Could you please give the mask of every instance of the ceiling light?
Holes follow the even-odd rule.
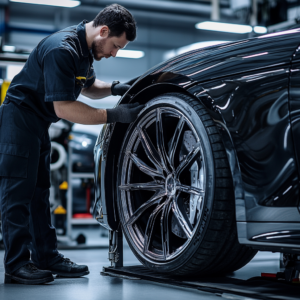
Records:
[[[14,46],[4,45],[2,49],[4,52],[15,52],[16,47]]]
[[[254,32],[259,34],[263,34],[267,33],[267,28],[262,26],[254,26]]]
[[[78,6],[82,3],[80,1],[72,0],[9,0],[12,2],[25,3],[30,4],[47,5],[51,6],[68,7],[70,8]]]
[[[144,53],[143,51],[133,50],[119,50],[116,56],[117,57],[127,58],[131,58],[136,59],[144,57]]]
[[[234,24],[224,23],[205,21],[207,22],[204,22],[198,23],[194,26],[198,29],[210,30],[215,31],[227,32],[234,33],[243,34],[252,32],[252,27],[249,25],[244,25]]]

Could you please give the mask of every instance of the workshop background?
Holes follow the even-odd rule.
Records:
[[[115,80],[125,82],[141,75],[155,65],[178,54],[194,49],[228,41],[233,41],[291,27],[300,20],[300,4],[298,0],[188,0],[184,1],[150,0],[119,0],[118,3],[129,9],[137,21],[138,35],[136,40],[128,44],[125,50],[120,50],[116,58],[104,59],[93,64],[98,79],[108,82]],[[61,121],[50,126],[50,136],[52,141],[51,188],[51,206],[53,218],[59,237],[60,247],[73,247],[79,244],[87,246],[107,245],[107,232],[96,223],[91,214],[94,199],[93,180],[94,165],[93,156],[93,147],[103,125],[87,126]],[[4,100],[5,94],[11,80],[22,68],[30,52],[43,38],[57,31],[80,22],[84,19],[90,21],[106,6],[115,2],[106,0],[83,0],[79,1],[67,0],[0,0],[0,68],[1,102]],[[118,102],[119,97],[112,96],[99,100],[92,100],[80,95],[78,100],[99,108],[111,108]],[[227,31],[221,24],[214,30],[199,29],[205,21],[228,23],[238,26]],[[238,25],[252,25],[251,32],[240,30]]]
[[[116,1],[102,0],[0,0],[0,64],[1,104],[11,80],[22,68],[30,52],[43,38],[66,27],[80,23],[84,19],[91,21],[107,4],[118,3],[128,8],[137,21],[138,31],[137,39],[129,44],[124,51],[120,50],[116,58],[104,59],[93,64],[98,79],[108,82],[115,80],[122,82],[138,77],[157,64],[178,54],[194,49],[228,41],[233,41],[291,27],[300,21],[300,1],[296,0],[178,0],[120,0]],[[102,126],[87,126],[61,121],[52,125],[49,130],[52,142],[51,186],[51,210],[54,223],[57,229],[59,249],[80,249],[76,258],[85,255],[84,249],[90,248],[105,249],[90,256],[89,261],[97,261],[98,265],[90,269],[99,272],[102,264],[107,264],[108,232],[93,219],[91,213],[94,198],[93,181],[94,164],[93,157],[93,148]],[[199,23],[206,21],[223,22],[237,25],[241,24],[253,26],[251,32],[242,33],[221,31],[222,25],[213,30],[200,29]],[[97,108],[111,108],[118,102],[119,97],[112,96],[99,100],[91,100],[81,95],[77,99]],[[271,269],[279,263],[279,254],[263,253],[256,257],[256,263],[268,262]],[[127,248],[125,255],[128,259],[126,263],[138,263]],[[194,295],[189,295],[189,299],[194,299]],[[0,249],[2,239],[0,231]]]

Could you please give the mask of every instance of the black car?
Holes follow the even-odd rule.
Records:
[[[137,102],[147,104],[136,121],[128,126],[118,123],[106,125],[99,136],[94,150],[95,160],[96,203],[93,214],[100,224],[110,230],[117,230],[120,223],[129,245],[139,260],[150,269],[174,275],[194,275],[222,274],[237,270],[247,264],[259,250],[285,253],[285,258],[296,259],[300,252],[299,175],[300,165],[300,28],[191,51],[173,58],[156,66],[133,82],[131,88],[121,99],[120,103]]]

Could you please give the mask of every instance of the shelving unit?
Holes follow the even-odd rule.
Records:
[[[72,142],[69,143],[68,156],[68,186],[67,207],[67,219],[66,217],[67,225],[67,230],[66,234],[71,240],[72,238],[72,226],[75,225],[93,225],[98,224],[96,220],[92,219],[80,218],[73,218],[73,191],[72,180],[75,179],[82,179],[86,178],[91,179],[95,178],[93,173],[77,173],[72,171],[72,159],[73,151]]]

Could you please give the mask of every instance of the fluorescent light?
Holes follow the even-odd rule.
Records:
[[[203,41],[205,42],[200,42],[191,44],[187,46],[181,47],[177,49],[172,50],[165,52],[164,57],[163,55],[164,60],[167,60],[175,56],[189,51],[203,48],[211,46],[228,42],[229,41]]]
[[[78,6],[82,3],[80,1],[72,0],[9,0],[12,2],[25,3],[30,4],[47,5],[51,6],[68,7],[70,8]]]
[[[223,23],[206,21],[207,22],[204,22],[198,23],[194,26],[198,29],[210,30],[215,31],[227,32],[234,33],[243,34],[252,32],[252,27],[248,25],[231,24],[227,23]]]
[[[143,51],[133,50],[119,50],[116,57],[129,58],[137,59],[140,58],[144,57],[144,53]]]
[[[254,26],[254,32],[259,34],[263,34],[267,33],[267,28],[262,26]]]
[[[2,51],[9,52],[15,52],[15,48],[16,50],[15,46],[4,45],[2,49],[4,50]]]

